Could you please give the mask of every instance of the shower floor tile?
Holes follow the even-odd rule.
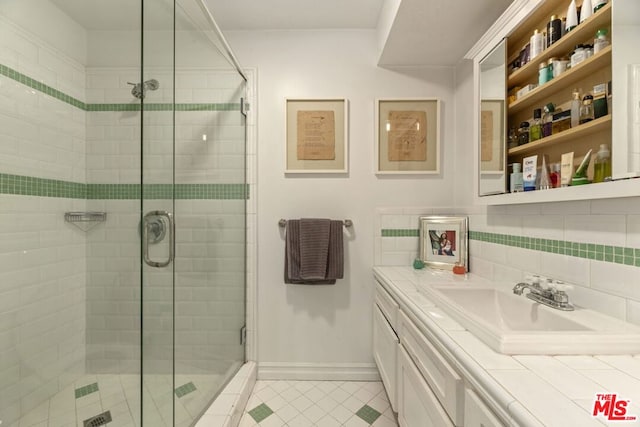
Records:
[[[239,427],[272,426],[286,426],[290,427],[299,426],[309,427],[314,426],[356,426],[397,427],[398,425],[381,382],[327,381],[269,381],[259,380],[255,385],[240,423]]]
[[[85,375],[25,415],[18,421],[7,427],[84,427],[84,421],[109,410],[112,420],[106,426],[123,427],[140,427],[140,377],[136,375],[117,375],[102,374],[98,375]],[[225,376],[200,374],[186,375],[176,375],[175,382],[178,393],[172,389],[172,380],[170,375],[145,375],[145,425],[156,427],[172,427],[173,406],[175,400],[175,411],[176,427],[189,427],[208,404],[213,394],[222,384]]]

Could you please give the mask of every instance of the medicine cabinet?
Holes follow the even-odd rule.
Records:
[[[506,40],[502,40],[495,48],[480,61],[480,137],[479,141],[480,167],[479,191],[480,195],[501,194],[505,192],[506,159],[505,154],[506,141],[505,137],[506,123],[505,95],[506,59]]]
[[[640,50],[636,47],[640,36],[640,0],[610,0],[607,4],[524,65],[514,68],[514,63],[536,30],[544,32],[552,14],[562,18],[566,15],[570,0],[540,0],[525,2],[515,2],[495,24],[472,51],[477,76],[479,128],[477,132],[476,156],[479,204],[503,204],[634,196],[640,195],[640,180],[624,179],[640,176]],[[613,182],[508,194],[509,164],[522,162],[523,158],[538,154],[538,167],[545,155],[548,164],[560,162],[561,154],[574,152],[574,170],[587,152],[592,149],[592,162],[600,144],[606,144],[611,149]],[[517,130],[521,122],[532,122],[534,109],[553,103],[560,111],[570,110],[572,95],[577,87],[582,95],[593,93],[594,86],[612,81],[612,97],[607,114],[592,121],[553,133],[549,136],[525,144],[509,147],[507,136],[511,128]],[[592,43],[596,32],[602,28],[607,29],[611,44],[597,53],[539,86],[539,67],[550,59],[570,56],[576,45]],[[499,149],[488,150],[488,141],[499,124],[488,107],[487,100],[495,101],[492,108],[497,108],[498,100],[504,101],[504,120],[501,147],[502,170],[496,166],[499,162],[488,161]],[[502,96],[499,100],[491,90],[503,87]],[[499,57],[506,59],[499,66]],[[487,124],[491,117],[493,129]],[[516,98],[517,89],[523,89]],[[588,176],[594,176],[591,167]],[[496,80],[502,75],[502,83]],[[578,8],[583,1],[577,0]]]

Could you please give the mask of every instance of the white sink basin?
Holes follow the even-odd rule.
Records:
[[[577,308],[571,312],[566,312],[547,307],[526,298],[491,288],[483,288],[468,286],[443,286],[423,289],[424,293],[460,324],[495,351],[505,354],[635,354],[640,353],[640,328],[630,324],[590,310]]]

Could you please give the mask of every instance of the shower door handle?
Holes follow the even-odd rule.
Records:
[[[142,235],[143,255],[145,263],[150,266],[159,268],[161,267],[165,267],[171,263],[175,257],[175,226],[172,214],[166,211],[156,210],[158,211],[151,211],[146,214],[143,219]],[[149,238],[150,224],[149,220],[153,217],[162,217],[166,218],[168,224],[169,242],[169,258],[162,262],[152,261],[149,255]]]

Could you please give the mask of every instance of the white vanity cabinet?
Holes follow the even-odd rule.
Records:
[[[396,331],[397,314],[399,310],[398,306],[383,288],[378,284],[376,290],[373,318],[373,355],[385,388],[387,392],[392,410],[397,413],[397,388],[398,360],[399,340]]]
[[[377,280],[376,285],[373,324],[374,358],[377,365],[393,409],[397,413],[399,425],[403,427],[498,427],[504,425],[493,413],[459,372],[455,368],[455,363],[447,358],[417,325],[410,316],[409,310],[405,310]]]
[[[464,411],[465,427],[501,427],[503,425],[493,413],[489,409],[480,398],[474,390],[467,388],[465,391],[465,400]]]

